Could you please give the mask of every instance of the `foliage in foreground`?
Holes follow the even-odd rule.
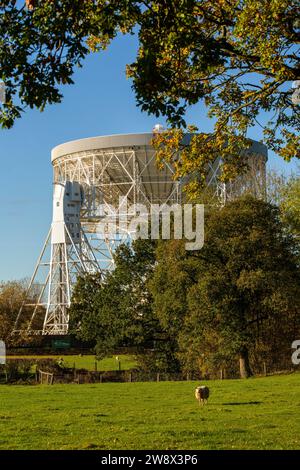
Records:
[[[190,151],[192,155],[181,168],[181,174],[195,172],[205,173],[208,161],[223,153],[223,175],[228,178],[242,170],[244,165],[240,150],[248,145],[246,137],[248,128],[256,124],[261,115],[265,143],[286,160],[299,156],[299,110],[292,97],[291,81],[299,79],[299,6],[297,0],[175,0],[168,2],[157,0],[149,2],[123,1],[40,0],[29,2],[32,8],[28,9],[15,0],[0,2],[1,26],[0,46],[1,78],[6,86],[6,101],[2,107],[0,119],[3,127],[11,127],[26,106],[43,110],[47,103],[59,103],[62,98],[60,85],[73,83],[72,76],[76,66],[80,66],[89,52],[104,49],[117,34],[134,34],[138,30],[139,49],[135,62],[128,66],[128,76],[132,78],[137,101],[143,110],[158,115],[166,115],[173,128],[186,127],[185,114],[187,107],[201,101],[205,103],[209,116],[215,119],[214,133],[210,135],[201,133],[193,139]],[[171,149],[175,142],[164,141]],[[180,130],[175,136],[175,141],[181,137]]]

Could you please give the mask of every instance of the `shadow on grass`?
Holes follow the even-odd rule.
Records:
[[[262,404],[262,402],[260,401],[251,401],[249,402],[230,402],[222,403],[222,405],[227,406],[231,406],[248,405],[255,405]]]

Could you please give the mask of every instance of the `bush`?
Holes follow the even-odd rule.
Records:
[[[33,366],[35,365],[35,361],[31,359],[11,359],[7,361],[4,367],[4,371],[6,376],[6,382],[15,382],[20,380],[23,381],[28,381],[28,379],[33,379],[34,375]]]
[[[174,354],[170,353],[170,351],[154,350],[148,350],[147,352],[141,353],[136,356],[137,362],[137,367],[140,371],[148,373],[156,373],[160,372],[164,373],[169,372],[176,373],[180,372],[180,366],[178,361]]]

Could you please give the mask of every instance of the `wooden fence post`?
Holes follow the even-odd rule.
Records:
[[[263,362],[263,368],[264,376],[267,376],[267,371],[266,362]]]
[[[160,380],[160,373],[157,373],[157,382],[161,381]]]

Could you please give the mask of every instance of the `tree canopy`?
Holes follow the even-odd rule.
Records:
[[[267,189],[266,193],[268,201],[279,207],[282,221],[288,226],[288,229],[298,240],[300,236],[300,176],[296,174],[292,174],[288,176],[273,170],[267,173]]]
[[[280,350],[282,355],[288,356],[291,343],[298,333],[300,325],[298,319],[300,303],[298,285],[300,281],[297,257],[299,246],[287,229],[288,225],[281,221],[279,209],[272,205],[248,196],[231,202],[221,209],[210,212],[206,222],[204,247],[200,251],[185,253],[183,241],[167,241],[162,243],[157,252],[157,263],[150,284],[150,289],[154,299],[153,308],[162,325],[176,341],[176,352],[185,371],[211,371],[224,365],[228,370],[235,357],[239,357],[241,377],[251,375],[251,363],[266,360],[271,364],[276,361],[276,351]]]
[[[71,332],[75,333],[79,339],[95,343],[97,353],[99,357],[112,353],[116,348],[123,346],[139,346],[153,340],[153,336],[155,321],[152,314],[151,303],[151,295],[147,287],[148,278],[153,269],[155,260],[152,242],[145,240],[137,240],[132,247],[121,245],[117,250],[114,257],[115,261],[115,269],[103,279],[100,275],[87,275],[79,278],[75,287],[70,310]]]
[[[33,302],[35,298],[35,293],[32,298],[28,298],[26,286],[28,280],[24,280],[20,281],[14,281],[0,282],[0,336],[1,340],[4,340],[7,346],[16,345],[25,341],[29,343],[37,340],[35,338],[31,338],[25,332],[19,336],[16,335],[12,336],[12,334],[20,308],[25,301],[29,302]],[[30,316],[30,312],[25,311],[26,317]]]
[[[282,215],[287,224],[289,224],[291,232],[299,239],[300,237],[300,177],[293,176],[286,184],[282,187],[280,196],[281,196],[280,208],[282,213]]]
[[[38,0],[27,2],[11,0],[0,3],[1,24],[0,47],[1,78],[6,86],[6,102],[2,105],[1,122],[4,127],[10,127],[26,106],[43,109],[47,103],[58,103],[62,100],[61,85],[71,83],[75,66],[81,66],[84,58],[89,52],[104,49],[117,34],[138,34],[139,50],[135,62],[128,65],[127,74],[132,80],[137,102],[145,112],[166,115],[169,122],[177,131],[163,137],[157,144],[176,150],[177,142],[182,142],[179,127],[186,129],[185,114],[187,107],[201,101],[205,103],[209,116],[215,119],[214,133],[208,135],[201,133],[192,141],[192,155],[182,167],[179,177],[196,169],[204,171],[208,160],[221,152],[224,161],[223,176],[227,179],[244,168],[239,150],[250,144],[247,140],[247,129],[256,124],[261,116],[265,142],[286,160],[299,156],[299,142],[300,118],[299,107],[293,103],[291,83],[300,76],[299,49],[300,35],[299,4],[297,0],[161,0],[150,1],[58,0]]]

